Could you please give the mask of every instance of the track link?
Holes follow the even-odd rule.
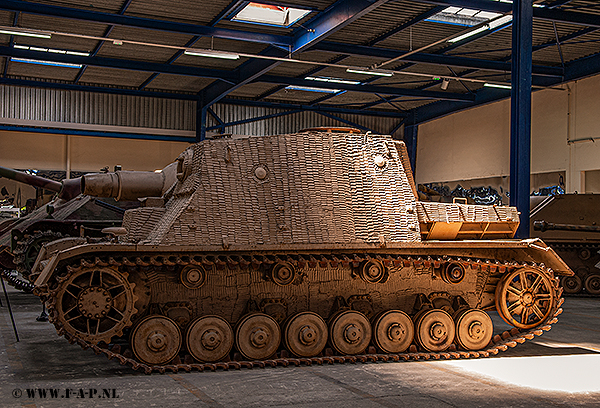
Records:
[[[10,272],[12,271],[4,270],[2,272],[2,277],[6,280],[8,284],[16,288],[17,289],[27,293],[32,293],[35,286],[30,282],[21,278],[16,274]]]
[[[459,262],[472,268],[489,268],[491,272],[505,273],[518,267],[537,267],[546,271],[549,275],[558,298],[555,306],[546,320],[534,328],[529,330],[515,328],[495,336],[485,350],[473,351],[459,351],[453,344],[448,350],[441,352],[418,352],[413,344],[407,352],[394,354],[379,354],[374,346],[369,346],[366,354],[356,355],[334,355],[329,349],[325,349],[323,356],[304,358],[291,358],[286,350],[279,351],[276,358],[258,361],[238,361],[236,352],[233,360],[214,363],[194,363],[190,355],[185,357],[183,363],[178,355],[170,365],[152,366],[135,360],[129,348],[124,350],[120,345],[92,344],[79,337],[66,332],[60,324],[55,307],[56,301],[56,290],[52,290],[46,285],[34,288],[34,293],[47,302],[49,318],[56,328],[58,335],[62,335],[72,344],[77,344],[85,350],[90,348],[96,355],[105,354],[109,360],[117,359],[121,365],[127,365],[146,374],[184,371],[209,371],[251,368],[279,367],[344,363],[391,362],[426,360],[440,360],[486,358],[507,350],[543,334],[551,328],[558,320],[564,300],[559,284],[552,271],[541,264],[492,261],[479,259],[416,257],[407,257],[395,255],[370,255],[361,253],[348,255],[283,255],[227,256],[219,255],[118,257],[82,259],[78,263],[67,266],[68,272],[74,272],[86,267],[111,265],[116,266],[149,266],[203,264],[209,266],[226,267],[260,267],[262,263],[270,264],[280,261],[293,261],[299,266],[310,265],[332,266],[356,264],[375,258],[387,265],[393,264],[397,266],[438,266],[442,262]],[[63,281],[67,277],[58,277],[57,282]]]

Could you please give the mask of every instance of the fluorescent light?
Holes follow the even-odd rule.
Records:
[[[510,85],[506,85],[491,83],[484,83],[484,86],[487,87],[497,88],[504,89],[511,89],[511,87]]]
[[[27,29],[16,27],[12,27],[0,26],[0,34],[15,35],[20,36],[24,36],[51,39],[51,33],[49,32],[37,30]]]
[[[340,89],[332,89],[322,88],[312,87],[300,86],[290,85],[285,88],[285,89],[292,90],[296,90],[312,92],[331,93],[337,93],[341,91]]]
[[[66,51],[67,56],[68,55],[85,56],[89,56],[90,54],[86,52],[70,51]],[[52,52],[57,52],[61,53],[62,50],[54,50],[50,49],[47,51]]]
[[[454,38],[448,40],[447,42],[452,43],[458,42],[465,39],[470,37],[487,30],[489,29],[489,25],[485,25],[483,26],[478,28],[474,30]]]
[[[339,78],[323,77],[314,77],[309,76],[305,77],[306,80],[310,80],[324,82],[337,83],[354,85],[358,85],[362,82],[359,81],[349,80]]]
[[[347,68],[346,72],[350,73],[354,73],[370,75],[375,75],[380,76],[389,77],[393,76],[393,71],[364,68],[359,67],[355,67],[353,68]]]
[[[500,26],[510,22],[512,21],[512,15],[507,15],[502,17],[495,20],[489,22],[488,25],[490,30],[492,30]]]
[[[11,61],[16,62],[35,64],[42,65],[54,66],[72,68],[81,68],[83,64],[76,64],[57,62],[41,60],[18,58],[11,57]]]
[[[188,49],[183,53],[186,55],[196,56],[225,59],[236,60],[240,58],[238,54],[221,51],[204,49]]]
[[[58,54],[74,55],[79,56],[87,56],[91,54],[87,52],[71,51],[58,49],[49,48],[45,48],[32,46],[28,46],[16,44],[12,46],[17,49],[30,50],[40,52],[46,52]]]

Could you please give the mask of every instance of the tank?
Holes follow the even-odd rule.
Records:
[[[115,201],[111,199],[113,203],[102,201],[90,196],[81,194],[81,178],[65,180],[59,182],[0,166],[0,176],[37,187],[56,192],[56,198],[49,203],[18,219],[11,219],[0,224],[0,266],[6,270],[17,270],[24,278],[29,278],[32,267],[42,246],[52,241],[67,237],[102,237],[101,228],[120,226],[125,209],[139,206],[137,202],[133,203],[123,201],[117,206]],[[14,282],[16,278],[11,275],[10,283]]]
[[[84,244],[65,248],[46,246],[33,267],[39,272],[34,291],[47,304],[52,323],[67,340],[146,372],[340,362],[487,357],[539,335],[557,320],[562,300],[557,278],[573,274],[565,263],[542,240],[512,240],[520,219],[515,207],[419,202],[404,143],[382,135],[309,131],[295,134],[202,141],[184,150],[173,165],[175,182],[156,187],[156,194],[143,199],[142,207],[126,211],[122,227],[110,229],[112,242]],[[133,191],[123,174],[95,174],[82,176],[82,191],[86,194],[116,197]],[[490,313],[496,310],[513,330],[495,333]]]
[[[532,197],[530,224],[531,236],[540,238],[554,249],[559,256],[568,264],[575,274],[562,279],[562,283],[565,293],[570,294],[584,293],[590,295],[596,296],[600,295],[600,269],[598,269],[600,258],[600,195],[590,194],[561,194],[542,197]]]

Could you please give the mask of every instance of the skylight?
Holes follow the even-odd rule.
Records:
[[[230,19],[233,21],[268,25],[272,25],[280,27],[289,27],[296,22],[311,12],[311,10],[272,5],[251,2]]]
[[[474,26],[500,16],[500,13],[489,12],[473,9],[457,7],[447,7],[447,8],[426,20],[431,21],[464,26]]]

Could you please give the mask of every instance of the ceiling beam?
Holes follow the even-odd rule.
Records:
[[[565,81],[571,81],[587,77],[593,75],[597,75],[600,71],[600,53],[598,53],[593,55],[570,62],[565,65]]]
[[[291,45],[291,37],[288,36],[220,28],[184,23],[129,16],[78,9],[39,3],[11,0],[0,0],[0,9],[12,11],[19,11],[27,13],[80,20],[119,26],[124,26],[194,35],[198,35],[235,40],[278,45],[287,47]]]
[[[436,14],[445,8],[443,7],[435,7],[405,22],[365,43],[366,46],[372,46],[398,33],[403,30],[412,26]],[[260,100],[276,93],[285,88],[285,86],[278,86],[260,95],[255,99]],[[303,78],[307,76],[313,75],[321,71],[325,68],[321,66],[308,71],[301,75],[296,76],[299,78]],[[339,63],[350,56],[342,53],[328,63]],[[319,98],[312,103],[316,103],[320,102],[321,98]],[[322,40],[319,44],[324,43]]]
[[[164,64],[140,61],[127,60],[102,57],[90,57],[35,51],[18,49],[6,46],[0,46],[0,55],[14,57],[75,64],[88,65],[111,68],[149,72],[156,72],[197,77],[201,77],[224,80],[232,82],[238,78],[232,71],[200,68],[198,67]]]
[[[459,57],[440,54],[415,53],[402,60],[406,62],[423,63],[436,65],[453,66],[469,69],[479,69],[509,73],[511,69],[511,64],[503,61],[495,61],[472,58]],[[375,47],[371,47],[324,41],[310,48],[313,50],[347,54],[347,55],[366,56],[387,59],[393,59],[406,53],[397,51],[397,50]],[[557,67],[535,66],[533,71],[534,75],[561,77],[563,76],[562,68]]]
[[[213,27],[234,7],[240,3],[240,0],[234,0],[230,4],[217,15],[209,24],[209,26]],[[158,77],[159,73],[155,72],[148,77],[138,88],[139,90],[146,88],[154,79]],[[175,62],[178,58],[184,54],[184,50],[178,50],[170,57],[166,64],[171,64]],[[196,43],[202,36],[195,36],[188,40],[184,46],[185,48],[190,47]]]
[[[99,41],[94,49],[90,54],[90,56],[96,56],[106,41],[103,40]],[[123,15],[133,0],[126,0],[121,7],[118,13],[119,15]],[[87,69],[87,65],[83,65],[75,79],[74,83],[80,82],[79,81]],[[114,25],[109,25],[105,30],[102,37],[108,38],[114,28]]]
[[[6,56],[75,64],[84,64],[102,67],[180,75],[218,79],[217,83],[222,84],[224,88],[228,86],[232,88],[240,83],[236,71],[228,71],[167,64],[152,63],[101,57],[87,57],[17,49],[0,45],[0,55]],[[471,96],[441,92],[434,92],[378,86],[323,83],[319,83],[319,87],[330,89],[343,89],[356,92],[367,93],[371,92],[389,95],[400,95],[440,99],[463,100],[471,100]],[[261,73],[243,83],[264,82],[276,84],[307,86],[315,86],[315,82],[299,78],[291,78],[279,76],[265,75]],[[251,65],[256,68],[259,61],[265,68],[269,68],[273,61],[265,60],[253,60],[257,62]],[[271,47],[272,52],[278,51]]]
[[[356,85],[325,82],[319,82],[317,87],[328,89],[342,89],[347,91],[351,91],[363,93],[375,93],[387,95],[417,97],[433,99],[451,100],[458,101],[475,101],[472,95],[456,93],[431,91],[422,91],[413,89],[399,88],[394,88],[386,86],[366,85],[360,84]],[[272,83],[277,83],[308,87],[315,87],[314,81],[297,78],[291,78],[268,75],[264,75],[257,80],[260,82],[262,81]]]
[[[135,89],[131,89],[62,83],[43,81],[8,78],[0,78],[0,84],[13,86],[32,87],[52,89],[60,89],[72,91],[91,92],[123,95],[143,97],[150,97],[182,100],[197,101],[198,98],[196,94],[188,94],[154,91],[140,91]],[[299,109],[309,111],[321,111],[342,114],[350,114],[383,117],[404,117],[404,113],[381,110],[362,110],[342,107],[338,107],[333,105],[320,105],[314,106],[302,104],[269,102],[230,98],[223,98],[220,103],[243,106],[252,106],[279,109]]]
[[[0,84],[27,87],[33,87],[51,89],[58,89],[74,91],[103,93],[144,97],[150,97],[172,99],[197,101],[197,95],[193,94],[185,94],[172,92],[146,91],[134,89],[108,87],[65,83],[36,80],[27,80],[12,78],[0,78]]]
[[[296,52],[304,51],[331,34],[390,0],[339,0],[329,8],[304,24],[294,37],[289,50],[284,50],[274,47],[269,47],[263,51],[261,55],[284,57],[288,55],[289,51]],[[234,84],[222,82],[214,82],[201,91],[201,100],[205,107],[217,102],[231,92],[248,83],[253,81],[283,62],[257,59],[253,59],[234,70],[240,79]]]
[[[336,113],[341,114],[350,114],[383,117],[391,117],[398,118],[405,117],[407,114],[396,111],[383,111],[365,110],[337,107],[333,105],[314,105],[272,102],[238,99],[227,97],[220,100],[219,103],[243,106],[261,107],[283,109],[300,109],[308,111],[319,111]]]
[[[340,0],[305,24],[294,38],[291,49],[292,53],[300,52],[351,23],[366,14],[389,1],[390,0]]]

